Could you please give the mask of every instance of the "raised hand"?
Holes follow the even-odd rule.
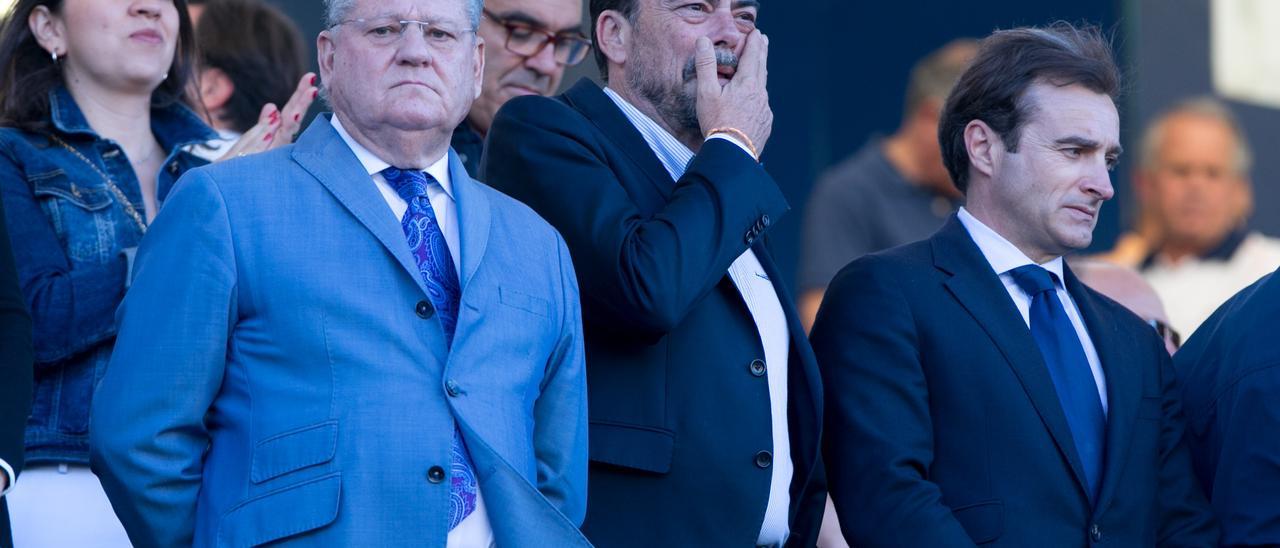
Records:
[[[303,76],[293,94],[282,109],[271,103],[264,105],[257,124],[244,133],[238,141],[221,157],[219,161],[264,151],[291,143],[301,125],[301,120],[318,94],[315,74],[309,72]]]
[[[773,114],[768,102],[767,77],[768,38],[757,29],[747,36],[745,46],[736,71],[723,86],[719,79],[721,75],[714,48],[710,40],[705,37],[698,39],[695,59],[697,82],[697,114],[703,135],[727,128],[737,129],[747,136],[755,150],[762,151],[772,131]]]

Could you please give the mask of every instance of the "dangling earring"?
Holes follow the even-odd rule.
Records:
[[[51,57],[54,64],[57,65],[59,62],[59,55],[56,50],[55,50],[51,52]]]

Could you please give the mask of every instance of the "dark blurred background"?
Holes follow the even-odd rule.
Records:
[[[1182,97],[1213,93],[1210,69],[1210,10],[1213,0],[1081,0],[1066,2],[910,0],[891,2],[808,0],[800,2],[764,1],[760,26],[771,38],[770,89],[776,124],[764,157],[765,165],[783,187],[793,209],[777,226],[771,237],[776,258],[791,282],[798,259],[801,217],[812,183],[828,168],[855,151],[872,136],[891,133],[901,120],[903,97],[910,67],[921,57],[956,37],[983,37],[995,29],[1047,23],[1058,20],[1093,23],[1111,32],[1128,78],[1129,90],[1120,105],[1123,139],[1130,152],[1115,173],[1116,198],[1106,205],[1095,235],[1093,250],[1107,250],[1132,219],[1133,200],[1129,180],[1141,129],[1150,118]],[[1280,173],[1280,159],[1265,153],[1265,144],[1280,138],[1280,110],[1228,101],[1244,123],[1257,155],[1254,171],[1256,206],[1251,225],[1271,235],[1280,234],[1280,190],[1268,183]],[[269,0],[295,17],[311,45],[322,26],[322,9],[319,0]],[[566,87],[582,76],[596,77],[594,63],[585,62],[573,68],[565,80]]]

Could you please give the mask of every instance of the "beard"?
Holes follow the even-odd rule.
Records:
[[[642,54],[631,56],[637,66],[627,72],[628,86],[655,107],[660,117],[676,132],[702,133],[697,113],[697,81],[695,57],[690,57],[682,68],[680,81],[674,82],[661,78],[665,69],[659,66],[659,56]],[[717,66],[727,66],[737,70],[738,58],[731,50],[715,49]]]

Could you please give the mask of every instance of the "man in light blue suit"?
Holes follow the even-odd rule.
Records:
[[[577,528],[584,517],[587,456],[585,382],[577,284],[564,242],[550,226],[521,204],[471,179],[447,143],[479,92],[484,43],[475,36],[481,0],[329,0],[329,28],[318,37],[321,72],[335,115],[320,118],[291,146],[193,171],[175,186],[140,250],[132,287],[119,311],[120,335],[92,411],[93,465],[136,546],[250,546],[276,542],[312,546],[586,546]]]

